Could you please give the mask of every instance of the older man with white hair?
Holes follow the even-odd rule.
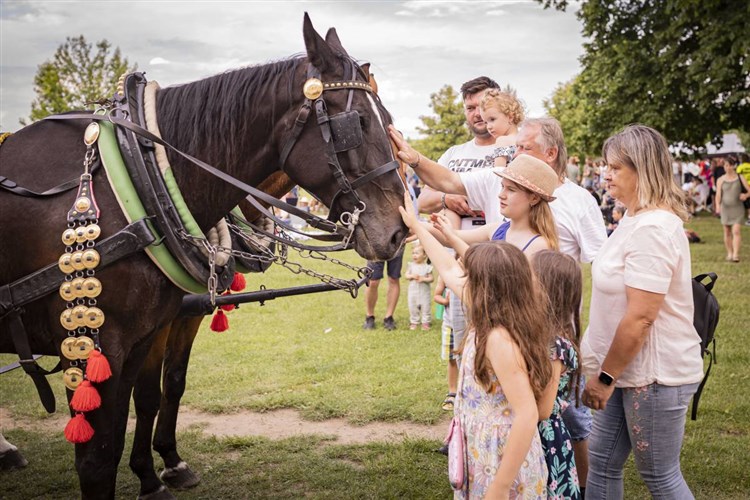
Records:
[[[520,124],[516,140],[516,155],[527,154],[544,161],[558,174],[558,185],[554,192],[555,200],[549,204],[555,218],[558,232],[560,251],[582,262],[592,262],[600,248],[606,240],[606,230],[600,209],[589,192],[567,179],[567,151],[559,122],[555,118],[545,117],[528,119]],[[394,127],[390,125],[390,134],[399,149],[398,157],[409,164],[425,184],[437,190],[466,196],[472,209],[483,210],[488,224],[501,219],[498,196],[502,188],[501,178],[488,169],[461,173],[452,172],[425,157],[411,147]],[[563,419],[572,437],[579,483],[585,486],[588,472],[588,453],[587,440],[591,431],[592,417],[588,407],[571,404],[563,414]]]

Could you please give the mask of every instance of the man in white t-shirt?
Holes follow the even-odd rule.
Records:
[[[592,262],[600,248],[606,240],[606,230],[600,209],[589,192],[566,178],[567,152],[560,123],[554,118],[528,119],[521,123],[516,141],[516,155],[527,154],[543,160],[558,173],[559,183],[554,192],[556,199],[550,204],[557,226],[560,251],[582,262]],[[471,172],[459,173],[449,171],[424,161],[420,162],[418,153],[401,140],[404,147],[399,155],[404,160],[416,167],[415,171],[426,184],[443,191],[467,196],[470,207],[476,209],[493,203],[498,206],[496,210],[484,209],[487,223],[501,220],[498,197],[502,187],[501,178],[493,173],[493,169],[482,169]],[[588,470],[587,439],[591,429],[591,413],[583,404],[579,409],[572,403],[563,414],[563,419],[571,434],[580,484],[585,484]],[[399,145],[397,132],[391,132]]]
[[[450,147],[440,158],[438,163],[453,172],[466,172],[493,167],[494,163],[486,158],[493,153],[495,140],[489,133],[479,111],[479,102],[484,91],[489,88],[500,89],[499,85],[493,80],[485,76],[481,76],[463,84],[461,88],[466,124],[474,138],[468,142]],[[470,207],[465,195],[445,193],[426,186],[418,198],[419,212],[431,214],[447,208],[461,217],[461,229],[468,229],[485,223],[484,218],[478,213],[485,211],[483,206],[477,209]],[[499,206],[496,199],[494,205]]]

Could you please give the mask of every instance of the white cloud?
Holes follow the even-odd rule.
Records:
[[[155,57],[149,61],[149,65],[155,66],[158,65],[167,65],[172,63],[168,60],[161,57]]]

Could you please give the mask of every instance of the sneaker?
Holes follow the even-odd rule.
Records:
[[[374,316],[366,316],[365,323],[364,321],[363,329],[367,330],[371,330],[375,329],[375,320]]]
[[[447,444],[443,444],[439,449],[435,450],[435,451],[444,455],[448,456],[449,452],[449,445]]]
[[[414,323],[412,323],[411,325],[410,323],[409,329],[412,330],[416,330],[418,325]]]
[[[422,329],[423,331],[427,331],[430,330],[430,326],[432,326],[428,323],[423,323],[422,325]]]
[[[396,324],[394,318],[391,316],[384,318],[384,325],[385,329],[391,331],[396,329]]]

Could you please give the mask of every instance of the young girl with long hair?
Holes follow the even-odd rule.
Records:
[[[580,265],[570,256],[552,250],[542,250],[532,257],[531,264],[538,283],[547,296],[546,313],[554,335],[550,356],[552,363],[552,379],[560,381],[540,401],[540,416],[550,416],[541,421],[538,426],[548,468],[548,498],[578,499],[582,497],[570,434],[562,418],[562,414],[571,402],[571,394],[577,394],[580,382],[579,349],[581,328],[580,309],[582,294],[582,275]]]
[[[452,246],[461,257],[471,244],[489,240],[507,241],[530,255],[542,249],[558,250],[558,241],[556,225],[548,203],[556,198],[552,195],[557,185],[557,176],[552,168],[542,161],[528,155],[518,155],[506,169],[498,169],[494,172],[503,179],[503,188],[499,195],[501,213],[507,220],[501,223],[489,224],[476,229],[464,230],[454,230],[451,221],[442,214],[434,214],[432,218],[435,231],[431,231],[442,243]]]
[[[537,404],[549,383],[552,370],[548,355],[551,338],[542,295],[534,280],[529,262],[521,251],[511,244],[500,242],[486,242],[475,244],[465,252],[464,269],[409,209],[399,208],[405,223],[417,235],[434,265],[451,291],[462,298],[468,312],[469,332],[463,341],[458,390],[455,403],[455,414],[460,418],[466,441],[468,479],[463,489],[455,492],[455,498],[522,498],[527,499],[546,498],[547,469],[536,424],[539,416]],[[412,206],[407,194],[406,206]]]

